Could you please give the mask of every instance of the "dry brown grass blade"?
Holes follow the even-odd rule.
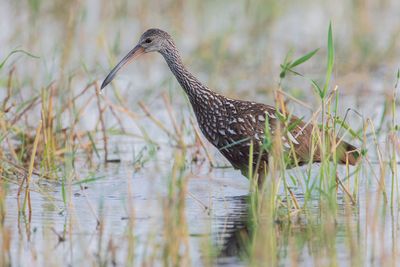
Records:
[[[356,203],[356,202],[353,197],[349,190],[347,188],[343,183],[337,174],[336,175],[336,180],[338,184],[341,188],[342,190],[347,196],[350,200],[353,205],[357,204]]]
[[[22,181],[19,187],[17,195],[18,201],[19,203],[19,197],[23,187],[24,183],[26,183],[25,190],[25,195],[23,204],[22,208],[22,212],[25,212],[26,208],[26,204],[27,206],[28,204],[29,218],[31,218],[32,208],[31,210],[30,193],[30,183],[33,172],[34,165],[37,147],[41,135],[40,134],[42,126],[42,121],[40,120],[38,125],[36,129],[35,137],[32,151],[30,161],[28,172],[24,179]]]
[[[315,111],[310,119],[311,120],[308,120],[298,133],[293,137],[296,138],[301,134],[303,133],[303,131],[307,126],[316,121],[317,116],[319,115],[322,110],[322,105],[320,105],[316,111]],[[326,105],[326,103],[329,103],[334,95],[337,89],[337,85],[334,90],[330,92],[330,93],[326,99],[324,105]]]
[[[63,105],[59,111],[59,115],[60,114],[67,110],[67,109],[71,107],[71,103],[75,103],[77,100],[78,99],[86,93],[90,88],[96,84],[96,82],[93,82],[88,84],[81,90],[82,91],[75,96],[69,101]],[[52,118],[51,120],[54,121],[56,118],[57,114],[55,114]],[[49,88],[54,85],[51,84],[48,88]]]
[[[296,209],[299,210],[300,208],[300,206],[295,195],[292,190],[288,187],[288,190],[290,194],[291,198]]]
[[[22,117],[25,114],[33,108],[38,104],[40,103],[40,96],[35,96],[32,100],[30,104],[17,115],[13,118],[7,126],[9,128],[15,125]],[[5,134],[8,135],[9,131]]]
[[[5,113],[6,112],[10,109],[7,106],[8,101],[11,97],[12,83],[13,75],[15,71],[15,67],[12,67],[10,71],[9,71],[7,83],[7,93],[3,101],[2,105],[2,109]]]
[[[18,171],[21,174],[26,174],[28,173],[28,169],[24,168],[24,167],[17,164],[5,158],[2,158],[1,160],[6,163],[13,166],[17,172]],[[51,176],[47,176],[46,174],[41,173],[37,170],[33,169],[32,174],[35,175],[43,177],[49,179],[51,179]]]
[[[97,82],[96,81],[95,86],[96,93],[97,105],[99,114],[99,118],[101,125],[101,130],[103,135],[104,153],[104,159],[106,163],[108,160],[108,139],[106,132],[106,128],[103,115],[104,109],[103,110],[101,106],[100,93],[100,89],[98,86]]]
[[[125,130],[125,128],[121,119],[115,111],[113,107],[112,106],[108,106],[108,107],[110,110],[112,114],[117,121],[120,127],[123,132],[127,132]]]
[[[201,136],[198,130],[195,125],[197,125],[196,124],[191,116],[190,119],[191,124],[196,136],[196,139],[200,144],[205,153],[211,167],[217,166],[214,164],[214,160],[203,141]]]
[[[109,107],[114,109],[118,111],[123,113],[129,117],[134,121],[140,118],[141,117],[137,114],[133,112],[124,106],[120,105],[116,105],[113,103],[112,103],[110,99],[104,95],[102,95],[103,100],[106,102]]]
[[[178,127],[178,125],[175,117],[176,117],[174,113],[170,102],[166,94],[164,93],[162,93],[163,100],[165,104],[167,111],[176,133],[180,138],[181,140],[182,136],[182,133],[180,127]]]
[[[152,115],[148,108],[147,107],[143,102],[139,101],[138,103],[141,109],[145,112],[146,116],[148,116],[153,122],[154,123],[161,129],[177,142],[179,143],[179,141],[175,135],[166,128],[162,122]]]
[[[294,102],[297,103],[302,106],[310,110],[313,110],[313,107],[306,103],[294,97],[281,89],[279,89],[276,91],[280,94],[282,94],[287,97]]]

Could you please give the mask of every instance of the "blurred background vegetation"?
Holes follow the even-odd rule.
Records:
[[[394,0],[373,1],[369,0],[340,1],[332,2],[307,0],[294,3],[290,1],[251,0],[243,1],[137,1],[92,1],[88,0],[56,1],[37,0],[21,1],[3,1],[0,20],[2,27],[0,37],[2,59],[13,49],[20,48],[40,57],[40,59],[20,58],[22,67],[18,67],[18,74],[29,78],[29,83],[35,88],[46,86],[55,79],[73,82],[92,80],[100,80],[113,64],[136,43],[142,32],[148,28],[157,27],[166,30],[174,37],[187,65],[213,88],[231,95],[247,95],[251,98],[276,86],[279,76],[279,65],[291,49],[296,56],[315,48],[321,48],[318,58],[306,66],[308,76],[318,76],[325,65],[325,40],[327,25],[332,21],[336,44],[335,82],[345,91],[373,91],[372,84],[377,75],[380,80],[392,82],[397,69],[399,54],[399,2]],[[132,66],[125,72],[133,86],[143,84],[149,87],[170,76],[160,56],[151,55],[141,60],[140,67]],[[298,80],[286,86],[291,89],[301,88]],[[139,75],[132,72],[138,69],[143,69]]]
[[[346,0],[330,1],[308,0],[297,1],[249,0],[218,1],[170,0],[115,1],[95,0],[0,0],[0,159],[0,233],[2,249],[0,265],[50,262],[54,265],[90,263],[100,265],[134,264],[135,260],[147,267],[162,261],[165,265],[194,264],[213,265],[211,260],[217,253],[212,245],[212,210],[237,217],[243,213],[236,197],[226,201],[225,194],[237,195],[248,191],[245,179],[233,171],[202,169],[199,162],[225,162],[218,154],[209,153],[210,146],[201,142],[195,129],[186,98],[160,55],[152,54],[143,56],[120,73],[115,82],[100,97],[95,90],[108,72],[135,44],[146,29],[157,27],[169,32],[173,37],[188,68],[212,89],[233,98],[247,99],[274,105],[273,91],[279,87],[299,101],[307,103],[311,109],[290,100],[289,107],[297,114],[309,118],[320,102],[308,79],[323,81],[325,77],[327,50],[326,41],[328,25],[332,23],[335,48],[335,63],[330,91],[337,85],[340,98],[341,116],[350,107],[375,124],[377,136],[369,127],[367,144],[372,152],[381,145],[384,150],[371,158],[379,160],[379,165],[360,171],[365,180],[361,203],[365,209],[336,206],[321,215],[318,208],[293,225],[278,222],[262,225],[260,239],[250,243],[250,264],[256,266],[261,262],[288,264],[300,262],[338,266],[344,253],[345,261],[360,266],[372,257],[372,264],[390,263],[395,267],[399,247],[397,214],[386,211],[387,195],[381,198],[381,182],[393,177],[391,196],[397,196],[397,169],[384,163],[389,157],[396,163],[396,149],[400,150],[397,135],[396,107],[398,103],[394,87],[400,62],[400,0]],[[287,75],[280,85],[280,66],[287,57],[297,58],[317,48],[321,48],[312,59],[295,69],[305,76]],[[346,119],[362,134],[366,123],[355,112]],[[129,165],[102,166],[107,154],[117,162],[128,158]],[[190,179],[194,185],[189,192],[187,182],[192,168],[205,177]],[[216,217],[218,231],[228,219]],[[132,142],[133,152],[127,155],[122,152]],[[354,195],[358,197],[358,178],[354,183]],[[377,197],[368,191],[373,183]],[[75,161],[78,154],[86,159],[82,162]],[[212,201],[222,195],[225,202]],[[217,179],[228,175],[230,181]],[[184,129],[174,126],[175,119]],[[68,241],[69,247],[57,245]],[[195,149],[186,154],[186,147]]]

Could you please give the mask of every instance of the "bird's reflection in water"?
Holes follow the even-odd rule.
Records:
[[[230,204],[228,205],[233,207],[230,212],[223,216],[216,216],[218,226],[215,235],[218,244],[220,248],[218,256],[218,262],[222,262],[228,258],[235,258],[247,255],[247,246],[249,239],[248,217],[248,196],[236,196],[234,197],[224,198],[223,201]]]
[[[247,251],[246,247],[249,241],[249,230],[246,224],[235,229],[233,229],[229,236],[225,239],[225,243],[224,243],[219,255],[220,258],[229,257],[234,257],[239,256],[244,254],[247,255]]]
[[[249,195],[228,197],[219,200],[229,209],[229,212],[223,216],[219,215],[215,215],[217,227],[215,234],[215,238],[219,247],[218,262],[223,262],[229,258],[242,259],[249,256],[249,249],[253,240],[252,235],[252,230],[249,226],[249,219],[248,215],[249,207]],[[289,236],[292,228],[290,221],[286,223],[280,220],[275,220],[274,223],[280,236]],[[299,232],[303,231],[305,226],[304,222],[296,221],[295,225]],[[304,200],[304,195],[300,193],[296,193],[296,199],[302,203]],[[286,199],[281,199],[282,203],[286,203]]]
[[[333,215],[329,209],[321,209],[317,201],[313,199],[307,207],[307,211],[300,212],[289,219],[284,216],[279,219],[274,219],[270,238],[275,239],[273,251],[269,251],[269,256],[273,257],[284,265],[294,258],[296,262],[309,263],[311,254],[318,259],[325,259],[327,250],[333,248],[334,252],[344,256],[341,260],[350,260],[345,257],[347,250],[347,244],[343,238],[350,229],[357,238],[362,234],[359,230],[359,211],[357,207],[345,202],[343,195],[339,194],[337,199],[338,203],[336,213]],[[229,211],[224,215],[215,215],[217,228],[213,235],[219,248],[219,252],[216,261],[217,265],[229,265],[233,263],[236,265],[245,264],[248,257],[253,257],[250,248],[267,245],[262,239],[263,225],[267,221],[263,220],[258,224],[261,236],[253,236],[255,229],[249,225],[248,211],[249,209],[249,196],[228,197],[221,200]],[[304,203],[304,194],[296,194],[296,198],[300,203]],[[328,236],[333,236],[336,238],[325,238]],[[283,198],[281,203],[286,203]]]

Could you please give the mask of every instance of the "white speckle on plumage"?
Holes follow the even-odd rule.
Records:
[[[263,115],[258,115],[258,120],[261,121],[265,121],[265,119]]]
[[[233,129],[229,128],[227,129],[228,133],[229,133],[233,135],[237,134],[236,133]]]
[[[223,129],[218,129],[218,131],[221,135],[225,135],[225,130]]]
[[[290,141],[293,143],[298,145],[299,143],[293,136],[289,131],[287,134]]]
[[[269,114],[269,117],[275,119],[276,119],[276,116],[273,114]]]
[[[240,117],[238,118],[238,122],[239,122],[243,123],[244,121],[244,119]]]
[[[212,143],[216,146],[218,145],[219,138],[217,137],[219,136],[214,136],[213,141],[212,139]]]

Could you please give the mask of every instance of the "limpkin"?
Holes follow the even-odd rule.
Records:
[[[253,152],[253,170],[259,174],[259,182],[264,179],[268,167],[269,155],[265,145],[266,131],[270,133],[269,137],[273,139],[279,131],[282,150],[289,155],[289,162],[285,168],[289,168],[313,162],[321,162],[320,150],[317,145],[312,145],[313,125],[307,124],[295,116],[289,116],[290,127],[286,127],[286,132],[277,130],[284,127],[279,111],[272,106],[249,101],[230,99],[211,90],[200,82],[194,75],[189,72],[182,62],[179,52],[171,36],[166,32],[159,29],[150,29],[143,33],[138,43],[111,71],[101,85],[101,90],[110,83],[120,69],[135,58],[142,54],[155,51],[161,53],[175,77],[188,96],[198,122],[199,127],[206,138],[211,143],[225,156],[235,169],[241,170],[244,175],[248,175],[250,152],[250,146]],[[337,158],[339,163],[348,163],[355,166],[360,154],[355,147],[337,138]]]

